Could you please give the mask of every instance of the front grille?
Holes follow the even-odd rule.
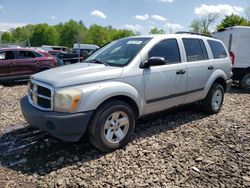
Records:
[[[53,89],[50,85],[39,82],[34,80],[30,80],[29,85],[29,100],[31,104],[39,109],[44,110],[50,111],[53,110]]]

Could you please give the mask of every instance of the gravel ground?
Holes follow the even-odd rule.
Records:
[[[19,105],[20,98],[26,94],[27,88],[25,83],[0,87],[0,187],[250,187],[250,93],[245,93],[234,87],[225,97],[224,105],[221,112],[216,115],[208,116],[190,107],[186,107],[172,112],[165,112],[142,119],[137,121],[133,140],[124,148],[108,154],[101,153],[90,145],[86,140],[78,143],[68,143],[61,141],[35,129],[30,128],[22,117]]]

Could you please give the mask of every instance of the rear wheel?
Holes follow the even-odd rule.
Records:
[[[245,90],[250,90],[250,73],[247,73],[243,78],[240,83],[240,87]]]
[[[100,106],[97,110],[92,120],[88,130],[88,137],[92,145],[93,145],[100,150],[104,152],[109,152],[115,150],[124,146],[128,143],[134,130],[135,124],[135,118],[134,113],[130,106],[126,103],[122,101],[111,101]]]
[[[219,112],[222,106],[224,99],[224,89],[222,85],[218,83],[214,83],[210,89],[207,96],[202,102],[202,106],[205,112],[211,114],[215,114]]]
[[[42,68],[38,71],[40,72],[45,71],[50,69],[48,68]]]

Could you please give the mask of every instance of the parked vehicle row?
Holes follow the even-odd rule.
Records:
[[[57,59],[52,56],[48,53],[44,51],[35,49],[27,48],[2,48],[4,49],[0,49],[0,81],[13,80],[21,79],[25,79],[29,78],[30,75],[62,65],[60,60]]]
[[[70,53],[59,50],[52,50],[47,52],[49,53],[55,57],[63,61],[65,65],[66,64],[67,66],[67,64],[71,64],[79,62],[82,62],[83,61],[83,57],[81,56],[77,53]]]
[[[0,49],[0,81],[27,79],[30,75],[52,68],[68,64],[71,64],[84,61],[87,57],[99,48],[99,47],[95,45],[83,44],[78,45],[74,44],[74,53],[69,48],[61,46],[54,46],[44,45],[40,48],[19,48],[21,47],[15,48],[4,48]]]
[[[125,146],[129,141],[135,127],[135,119],[146,115],[193,102],[198,102],[206,113],[214,114],[220,111],[224,98],[224,92],[228,91],[231,86],[232,66],[229,54],[221,41],[210,37],[188,34],[177,34],[173,35],[151,35],[130,37],[114,41],[92,54],[85,62],[61,67],[36,74],[30,77],[28,95],[21,99],[22,114],[30,125],[41,129],[61,139],[68,141],[77,141],[86,133],[91,143],[101,151],[108,152]]]

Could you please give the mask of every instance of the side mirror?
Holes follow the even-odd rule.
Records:
[[[148,68],[152,66],[156,66],[165,65],[166,63],[165,59],[162,57],[151,57],[146,61],[145,62],[143,66],[143,68]]]

